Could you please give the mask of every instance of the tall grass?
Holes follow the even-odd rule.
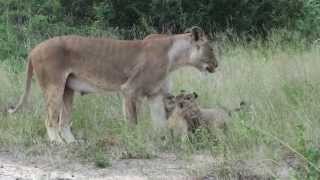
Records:
[[[65,155],[91,161],[103,154],[111,158],[151,158],[162,152],[173,152],[186,157],[192,154],[202,152],[209,152],[216,157],[223,155],[227,160],[250,159],[261,161],[267,160],[280,161],[284,158],[286,153],[294,154],[305,162],[304,167],[295,173],[295,177],[310,177],[313,172],[312,177],[319,177],[319,171],[320,123],[319,119],[320,109],[320,47],[315,44],[307,48],[291,46],[291,44],[279,45],[277,36],[272,36],[267,44],[257,41],[250,43],[241,42],[236,44],[223,42],[224,51],[220,58],[220,66],[218,71],[212,75],[204,76],[190,67],[171,74],[175,93],[182,89],[198,92],[201,106],[210,107],[219,104],[232,108],[238,106],[242,99],[250,104],[248,111],[240,113],[232,117],[232,121],[228,124],[229,128],[227,136],[217,133],[214,139],[205,132],[200,132],[196,141],[183,144],[167,139],[158,138],[166,134],[156,134],[152,131],[148,109],[144,108],[140,116],[138,125],[131,130],[123,120],[121,105],[121,98],[118,94],[76,96],[73,115],[73,131],[77,138],[81,140],[81,145],[70,146]],[[25,153],[42,153],[48,146],[44,122],[46,116],[42,95],[38,87],[37,83],[33,83],[33,90],[28,106],[21,112],[11,115],[0,113],[0,143],[2,149],[16,149]],[[0,99],[1,109],[17,101],[23,90],[25,72],[13,73],[11,64],[3,61],[0,65]],[[24,62],[16,64],[15,66],[24,66]]]

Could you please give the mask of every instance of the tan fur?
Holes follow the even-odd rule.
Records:
[[[74,138],[70,130],[71,122],[72,101],[75,92],[79,92],[82,94],[107,91],[121,91],[124,97],[125,114],[131,123],[137,123],[136,101],[140,98],[147,97],[152,105],[154,111],[158,109],[158,104],[162,105],[158,97],[162,94],[161,90],[165,80],[169,73],[178,68],[185,66],[192,66],[197,68],[202,71],[214,72],[214,69],[218,66],[213,51],[209,52],[203,50],[211,48],[202,31],[200,28],[194,28],[191,33],[180,34],[171,36],[166,38],[158,38],[143,40],[116,40],[108,38],[95,38],[76,36],[66,36],[56,37],[45,41],[36,46],[29,54],[28,62],[26,88],[25,92],[17,106],[9,110],[9,112],[16,112],[26,100],[30,90],[31,79],[34,72],[40,86],[44,94],[46,102],[48,114],[46,125],[50,140],[60,142],[73,142]],[[154,112],[155,116],[163,119],[164,110]]]
[[[167,34],[151,34],[147,36],[142,40],[158,39],[167,38],[168,38],[171,36]]]
[[[174,107],[170,106],[170,108],[166,107],[171,110],[168,112],[172,112],[169,114],[168,123],[168,129],[170,129],[175,137],[181,137],[183,141],[184,140],[185,140],[188,134],[188,133],[201,126],[201,113],[199,105],[195,102],[193,98],[194,98],[193,94],[186,94],[182,93],[178,95],[174,98],[175,105]]]
[[[219,128],[217,129],[222,129],[226,128],[226,125],[227,121],[230,117],[228,113],[225,109],[217,107],[215,108],[206,109],[202,108],[200,110],[201,118],[201,122],[204,122],[206,127],[209,127],[210,129]]]
[[[168,120],[168,129],[172,131],[172,135],[175,137],[180,137],[184,140],[187,136],[189,127],[189,125],[185,118],[184,118],[182,114],[183,114],[182,109],[176,107],[170,116]]]

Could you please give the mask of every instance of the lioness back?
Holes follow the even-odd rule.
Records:
[[[73,36],[67,36],[55,37],[45,41],[36,46],[31,52],[30,55],[32,63],[35,67],[35,69],[42,76],[46,76],[41,71],[51,75],[62,71],[67,74],[71,74],[78,79],[83,81],[87,81],[98,89],[105,90],[120,90],[120,86],[126,82],[131,75],[133,69],[144,61],[144,56],[149,56],[148,53],[157,55],[161,54],[165,55],[165,48],[171,42],[167,41],[162,41],[158,43],[159,46],[164,48],[159,48],[152,43],[144,42],[140,40],[132,41],[120,40],[116,40],[108,38],[98,38],[77,36],[71,35]],[[165,66],[166,61],[161,61],[153,62],[152,59],[148,59],[150,68],[153,66]],[[41,65],[45,63],[48,68]],[[44,68],[47,70],[39,70]]]

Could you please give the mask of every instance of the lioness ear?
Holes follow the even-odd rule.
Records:
[[[193,92],[194,98],[197,99],[198,98],[198,94],[195,92]]]
[[[203,38],[203,34],[204,34],[202,29],[199,27],[195,26],[191,28],[192,39],[195,41],[197,41]]]

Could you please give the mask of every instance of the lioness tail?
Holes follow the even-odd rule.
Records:
[[[22,105],[26,102],[29,95],[30,90],[31,86],[31,82],[33,74],[33,68],[30,58],[29,58],[27,66],[26,74],[27,73],[25,89],[24,93],[21,97],[19,102],[15,107],[11,107],[8,109],[8,113],[12,114],[13,113],[14,113],[21,108]]]

